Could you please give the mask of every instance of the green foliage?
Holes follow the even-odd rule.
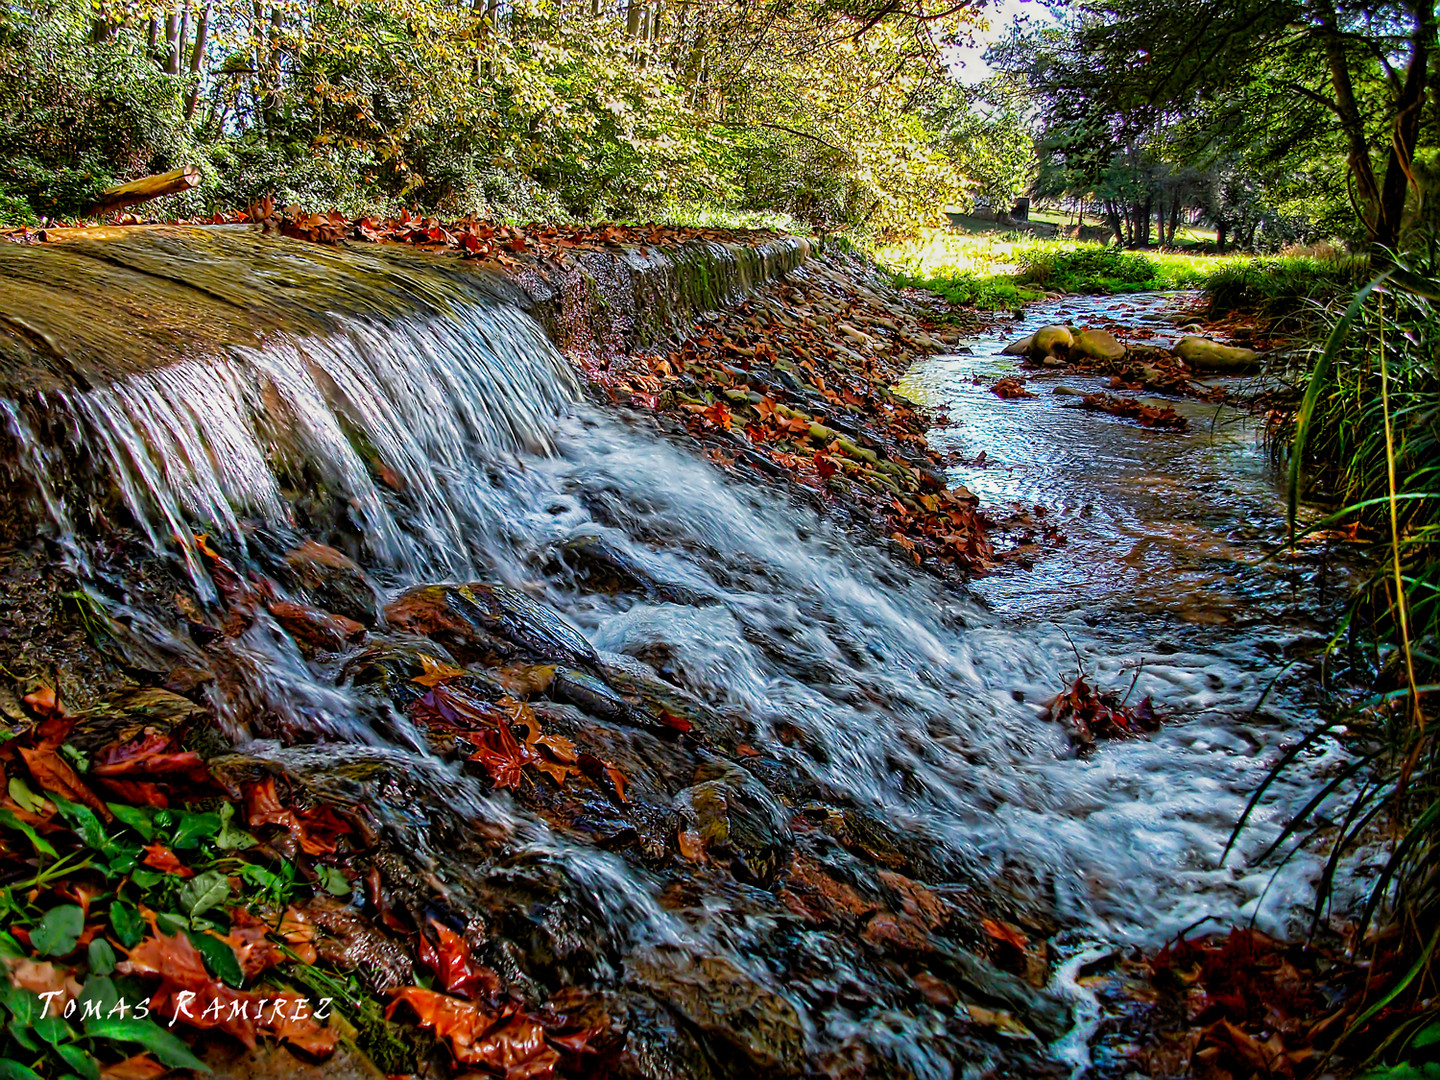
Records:
[[[1367,260],[1331,254],[1326,256],[1296,255],[1233,262],[1210,274],[1205,284],[1209,314],[1218,319],[1237,312],[1257,314],[1274,326],[1295,329],[1314,324],[1322,307],[1344,292],[1352,290],[1358,285],[1357,276],[1365,272]]]
[[[1298,388],[1304,394],[1292,425],[1291,524],[1299,496],[1306,493],[1340,506],[1305,531],[1352,524],[1371,544],[1372,560],[1332,641],[1328,661],[1374,689],[1291,749],[1273,769],[1269,783],[1297,755],[1343,721],[1355,752],[1350,762],[1285,829],[1271,852],[1323,836],[1331,850],[1318,890],[1313,922],[1319,926],[1340,861],[1377,842],[1376,824],[1384,822],[1388,848],[1354,932],[1357,944],[1376,921],[1385,924],[1383,962],[1375,962],[1386,979],[1361,1014],[1350,1019],[1345,1037],[1361,1036],[1379,1064],[1371,1076],[1392,1078],[1431,1075],[1440,1043],[1440,1011],[1431,995],[1440,930],[1440,741],[1426,718],[1440,689],[1440,369],[1440,274],[1434,262],[1399,263],[1322,309],[1331,332]]]
[[[991,63],[1032,86],[1041,128],[1039,194],[1086,197],[1102,203],[1113,230],[1127,243],[1146,246],[1159,208],[1180,205],[1205,212],[1224,234],[1246,248],[1274,248],[1334,232],[1385,247],[1397,246],[1417,149],[1440,143],[1440,116],[1424,107],[1437,43],[1435,5],[1390,0],[1361,4],[1292,0],[1220,4],[1199,0],[1160,5],[1144,0],[1099,0],[1065,7],[1061,22],[1019,31],[997,48]]]
[[[961,271],[948,276],[919,277],[900,272],[895,274],[893,280],[897,287],[921,288],[935,293],[950,303],[987,310],[1017,310],[1028,302],[1043,299],[1043,292],[1024,288],[1010,281],[994,276],[981,276]]]
[[[944,79],[938,50],[973,14],[926,0],[870,8],[867,1],[711,5],[678,11],[644,0],[623,10],[528,0],[496,7],[425,0],[312,0],[254,5],[209,4],[203,40],[196,19],[165,21],[169,11],[150,5],[92,9],[87,0],[42,0],[0,12],[0,217],[16,223],[77,216],[106,185],[187,163],[202,168],[202,187],[140,211],[159,218],[233,210],[269,193],[280,204],[389,216],[402,208],[513,220],[671,217],[701,208],[723,215],[779,215],[828,228],[904,229],[932,219],[967,188],[957,139],[942,137]]]
[[[1158,288],[1159,266],[1146,256],[1114,248],[1085,245],[1059,251],[1032,250],[1024,253],[1019,262],[1020,280],[1073,292],[1109,293],[1141,291]]]
[[[51,793],[47,796],[73,831],[78,849],[61,859],[54,846],[8,811],[0,815],[6,843],[29,843],[40,867],[32,878],[8,882],[0,892],[0,918],[6,926],[27,928],[33,953],[65,966],[82,985],[81,1003],[98,1003],[99,1015],[78,1009],[68,1018],[48,1012],[41,996],[0,980],[0,1077],[98,1077],[100,1066],[145,1049],[167,1067],[209,1072],[181,1039],[153,1019],[133,1014],[145,995],[138,981],[116,974],[117,953],[104,936],[94,936],[83,950],[78,943],[87,922],[86,912],[76,904],[55,902],[47,885],[85,868],[103,878],[103,890],[89,898],[88,921],[108,927],[121,947],[131,950],[150,933],[140,907],[156,912],[157,926],[167,934],[186,934],[212,975],[239,989],[247,982],[233,948],[214,932],[225,934],[233,906],[261,903],[282,907],[297,897],[296,871],[289,862],[264,867],[239,860],[234,853],[254,845],[254,838],[234,825],[234,807],[223,803],[216,812],[110,805],[116,821],[106,826],[92,809]],[[185,854],[185,862],[199,871],[190,879],[150,869],[141,862],[145,845],[154,842]],[[26,955],[12,936],[0,931],[0,958]],[[21,782],[10,785],[22,804],[38,797]],[[329,986],[337,978],[316,969],[310,981]],[[232,875],[245,884],[238,895],[231,887]],[[115,1007],[123,997],[130,1011]]]
[[[19,224],[39,217],[72,218],[84,213],[100,190],[118,180],[177,167],[190,157],[191,142],[181,120],[178,88],[149,59],[112,44],[92,45],[82,37],[77,8],[63,3],[39,9],[10,6],[0,13],[0,216]]]

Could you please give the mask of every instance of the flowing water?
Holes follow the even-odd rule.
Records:
[[[477,298],[453,317],[382,323],[347,317],[335,334],[288,337],[45,401],[69,418],[70,441],[107,472],[157,549],[173,551],[200,588],[210,588],[188,538],[199,521],[244,546],[251,522],[294,523],[290,493],[302,478],[346,504],[362,562],[392,591],[423,581],[486,579],[520,588],[573,621],[601,654],[633,657],[744,726],[748,743],[847,804],[871,811],[957,881],[997,883],[1055,917],[1072,940],[1156,944],[1205,915],[1285,931],[1317,868],[1296,858],[1276,881],[1244,864],[1334,761],[1323,750],[1274,792],[1226,866],[1219,855],[1248,794],[1307,715],[1303,695],[1283,682],[1258,713],[1248,715],[1309,627],[1316,568],[1257,565],[1280,534],[1282,508],[1263,451],[1241,413],[1185,402],[1190,431],[1171,435],[1064,408],[1060,397],[1003,403],[969,380],[1009,370],[999,345],[1065,313],[1087,318],[1073,301],[1042,305],[1022,324],[974,342],[971,355],[928,359],[905,382],[913,397],[951,409],[934,442],[988,463],[952,472],[988,503],[1042,505],[1070,539],[1027,571],[1006,570],[961,589],[945,585],[849,538],[783,494],[730,479],[692,450],[660,436],[648,419],[585,403],[565,361],[520,311]],[[515,855],[559,866],[590,914],[588,929],[621,955],[660,945],[728,956],[762,983],[776,984],[763,952],[770,927],[717,895],[700,916],[661,903],[663,878],[624,858],[571,840],[433,757],[400,717],[384,724],[262,617],[241,643],[254,659],[253,692],[317,743],[299,748],[257,741],[250,751],[319,775],[339,761],[397,762],[421,796],[471,821],[509,830]],[[1082,757],[1041,705],[1077,674],[1077,660],[1104,686],[1152,696],[1167,722],[1152,739],[1107,743]],[[583,590],[551,570],[557,550],[581,537],[599,537],[664,586],[665,601]],[[34,442],[19,404],[2,405],[60,532],[72,528],[51,475],[59,460]],[[924,1033],[901,1024],[885,1036],[919,1076],[949,1076],[949,1067],[926,1059]],[[839,1021],[798,1003],[808,1039],[840,1038]],[[1111,315],[1154,320],[1165,300],[1151,296]],[[399,829],[413,808],[390,808]]]

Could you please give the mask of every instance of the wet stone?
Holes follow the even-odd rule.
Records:
[[[696,956],[674,946],[660,945],[630,956],[625,963],[629,980],[675,1010],[702,1031],[723,1041],[752,1068],[786,1076],[798,1072],[805,1043],[805,1027],[797,1007],[786,997],[766,986],[729,958],[715,956]],[[726,1069],[729,1075],[742,1075],[740,1069]]]
[[[601,679],[572,668],[558,668],[548,691],[549,696],[562,703],[569,704],[597,717],[620,723],[643,723],[647,718]]]
[[[390,626],[440,641],[466,663],[477,659],[502,660],[522,655],[548,662],[593,666],[597,657],[582,633],[557,613],[520,592],[501,585],[476,582],[464,585],[429,585],[407,591],[384,608]]]
[[[372,637],[363,650],[346,661],[340,671],[340,684],[352,686],[369,695],[386,698],[402,712],[427,692],[428,687],[413,680],[425,676],[435,665],[456,666],[454,657],[434,640],[392,636]],[[495,700],[503,694],[503,687],[482,674],[471,672],[460,678],[467,692],[478,694],[488,700]]]
[[[789,861],[794,839],[785,807],[745,769],[728,763],[702,765],[701,774],[710,777],[679,793],[675,799],[676,806],[688,817],[693,817],[708,853],[722,862],[728,862],[737,879],[766,888],[771,887]]]
[[[557,552],[550,569],[557,572],[567,573],[579,584],[586,588],[609,593],[638,593],[650,598],[686,605],[704,604],[707,598],[689,588],[659,580],[622,548],[601,536],[579,536],[566,541]]]
[[[277,570],[277,575],[286,588],[303,594],[320,607],[368,627],[376,625],[379,614],[378,595],[373,583],[355,562],[338,550],[308,539],[287,553]]]
[[[619,1075],[627,1080],[671,1080],[682,1077],[688,1080],[716,1080],[719,1076],[705,1051],[684,1021],[668,1008],[646,995],[634,992],[626,994],[626,1040],[618,1065]]]

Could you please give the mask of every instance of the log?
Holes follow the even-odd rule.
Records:
[[[124,184],[108,188],[101,192],[91,212],[92,216],[102,214],[127,206],[150,201],[163,196],[188,190],[198,185],[202,179],[200,170],[194,164],[162,174],[152,175]]]

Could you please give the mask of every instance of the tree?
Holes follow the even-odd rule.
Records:
[[[1436,117],[1425,105],[1436,61],[1436,0],[1183,0],[1159,6],[1144,0],[1086,0],[1072,5],[1061,29],[1015,37],[999,53],[1002,64],[1032,79],[1050,129],[1077,117],[1114,142],[1184,123],[1191,124],[1213,157],[1254,162],[1256,147],[1282,147],[1280,154],[1299,160],[1307,154],[1339,155],[1357,220],[1372,245],[1390,249],[1399,239],[1415,154],[1423,132],[1435,133]]]

